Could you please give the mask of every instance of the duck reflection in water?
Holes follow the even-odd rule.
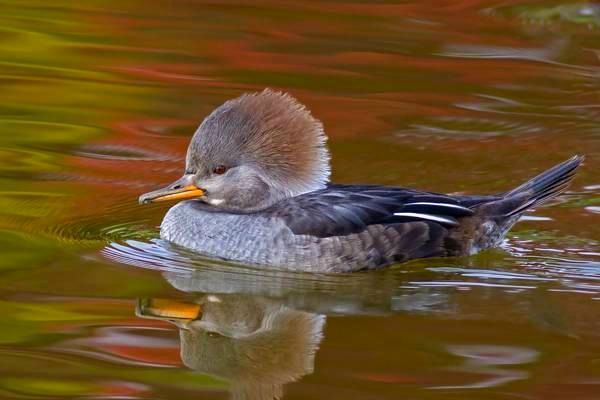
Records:
[[[283,386],[313,372],[315,354],[323,335],[325,316],[293,309],[271,299],[235,294],[203,294],[192,303],[155,299],[139,299],[137,310],[138,316],[169,321],[179,328],[182,361],[188,368],[229,381],[232,399],[280,399],[283,394]]]
[[[323,356],[317,367],[321,369],[310,387],[301,383],[292,389],[285,385],[299,380],[315,370],[315,354],[322,343],[326,316],[332,317],[328,341],[343,349],[350,337],[354,349],[359,339],[361,351],[342,355],[347,368],[359,372],[343,379],[398,379],[396,390],[411,390],[417,386],[421,389],[456,390],[496,387],[530,378],[534,362],[543,354],[536,344],[549,334],[570,335],[569,327],[559,323],[567,317],[551,307],[553,303],[538,291],[496,293],[493,302],[498,312],[491,318],[487,309],[465,299],[464,291],[448,291],[437,286],[412,288],[407,284],[431,277],[431,271],[416,272],[407,280],[403,275],[390,270],[375,274],[329,275],[300,274],[281,271],[258,271],[232,265],[199,265],[187,271],[174,271],[176,264],[162,270],[162,275],[173,288],[191,297],[189,302],[154,299],[139,300],[138,316],[169,321],[180,329],[181,360],[188,368],[226,380],[233,399],[278,399],[286,392],[319,390],[318,382],[330,373],[339,371],[339,360],[331,348],[323,350]],[[372,335],[348,334],[346,319],[336,316],[364,316],[380,329],[374,342]],[[534,324],[537,339],[498,337],[498,329],[508,325]],[[515,297],[519,308],[528,309],[521,317],[505,305],[508,297]],[[472,331],[483,322],[494,324],[481,332]],[[390,321],[396,329],[386,329],[379,318]],[[560,359],[561,353],[551,352],[544,356]],[[392,363],[386,354],[391,347],[395,353]],[[420,360],[417,367],[409,360]],[[423,353],[423,346],[433,350]],[[493,293],[485,290],[485,297]],[[404,331],[402,326],[413,326]]]
[[[262,270],[257,274],[245,268],[232,265],[222,268],[217,265],[207,265],[186,271],[163,271],[162,275],[173,288],[192,297],[191,302],[153,298],[139,299],[137,309],[138,317],[168,321],[179,328],[181,358],[185,367],[229,381],[232,399],[262,400],[282,398],[285,384],[294,382],[313,372],[316,353],[323,338],[326,315],[388,315],[392,312],[402,310],[422,311],[431,307],[442,310],[448,301],[444,295],[431,296],[421,293],[393,300],[399,283],[384,274],[361,274],[350,276],[319,276]]]

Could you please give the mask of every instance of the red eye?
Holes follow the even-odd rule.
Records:
[[[227,170],[227,169],[224,165],[220,165],[213,168],[213,173],[220,175],[225,173]]]

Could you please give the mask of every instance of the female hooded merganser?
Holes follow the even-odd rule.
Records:
[[[161,225],[161,237],[178,245],[209,256],[249,263],[297,270],[323,272],[345,272],[377,268],[415,258],[468,255],[499,245],[507,232],[525,211],[548,201],[566,189],[584,157],[576,156],[552,168],[514,189],[498,195],[478,196],[448,195],[403,188],[366,185],[341,185],[329,183],[329,156],[322,124],[302,105],[289,95],[267,89],[260,93],[246,94],[224,103],[206,118],[195,133],[188,148],[184,176],[165,188],[139,196],[140,203],[189,199],[170,208]]]

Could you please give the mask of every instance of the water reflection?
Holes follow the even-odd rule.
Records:
[[[492,15],[497,13],[520,18],[521,22],[525,24],[537,24],[541,26],[547,26],[562,23],[566,23],[585,26],[589,29],[597,29],[600,25],[600,5],[594,3],[582,2],[574,2],[571,4],[519,4],[507,7],[491,8],[486,10],[486,13]]]
[[[332,360],[347,359],[349,371],[366,362],[364,371],[354,372],[352,380],[400,385],[418,382],[422,390],[439,392],[471,389],[508,388],[514,381],[531,381],[538,359],[560,361],[563,354],[542,344],[549,336],[565,344],[595,334],[599,324],[595,318],[576,318],[580,302],[569,303],[559,298],[567,293],[596,298],[600,292],[596,284],[600,274],[597,263],[576,257],[590,246],[573,238],[538,237],[534,238],[523,232],[506,247],[507,253],[493,252],[466,259],[425,260],[373,273],[342,275],[311,274],[261,269],[203,258],[159,240],[112,243],[103,250],[105,256],[122,264],[155,270],[174,288],[189,300],[142,299],[138,307],[138,316],[166,320],[178,327],[182,362],[190,369],[225,380],[233,398],[267,399],[276,398],[286,391],[294,392],[292,382],[306,380],[312,373],[323,376],[335,348],[349,342],[353,344],[345,353],[334,355]],[[341,339],[339,324],[363,317],[376,326],[374,318],[384,321],[407,321],[388,333],[383,326],[376,330],[382,342],[374,345],[371,336],[361,328],[349,337],[346,329]],[[564,258],[540,256],[538,247],[559,248],[566,252]],[[385,373],[378,373],[376,353],[393,350],[395,357],[385,356]],[[530,337],[509,331],[523,332],[524,325],[535,335]],[[420,360],[416,368],[407,360]],[[430,350],[424,356],[423,345]],[[325,317],[329,328],[324,332]]]
[[[273,300],[267,298],[233,294],[198,294],[193,304],[153,299],[140,299],[136,312],[139,317],[168,320],[179,328],[182,361],[188,368],[229,381],[232,399],[269,399],[280,398],[283,394],[283,386],[313,372],[315,353],[323,336],[325,316],[293,309]]]
[[[538,352],[533,349],[515,346],[481,345],[449,345],[446,350],[451,354],[465,359],[464,364],[459,367],[452,368],[453,371],[459,372],[470,373],[478,375],[484,375],[484,378],[478,381],[461,385],[434,386],[430,389],[470,389],[487,388],[502,385],[517,380],[525,379],[529,377],[529,372],[520,370],[511,369],[502,366],[512,366],[533,363],[538,357]]]
[[[188,264],[188,268],[157,268],[170,286],[185,294],[186,299],[162,298],[140,298],[136,313],[141,318],[167,321],[179,329],[180,359],[187,368],[225,381],[233,399],[274,399],[283,396],[286,386],[315,372],[315,356],[323,339],[326,317],[333,321],[340,316],[361,316],[367,318],[387,316],[429,316],[424,320],[412,318],[406,329],[387,333],[378,328],[378,334],[389,339],[376,346],[366,331],[352,332],[351,337],[367,349],[346,354],[351,365],[367,355],[369,347],[387,347],[393,337],[393,350],[399,358],[386,367],[392,370],[406,368],[402,357],[420,359],[423,345],[438,353],[437,359],[428,357],[426,364],[411,372],[415,376],[383,375],[372,372],[356,375],[354,379],[401,384],[419,379],[424,390],[456,390],[498,387],[531,377],[531,364],[538,360],[543,346],[536,338],[523,339],[492,327],[531,325],[537,337],[575,338],[581,331],[586,336],[599,325],[593,320],[584,328],[572,325],[570,313],[536,289],[544,284],[556,284],[556,279],[545,279],[522,273],[476,268],[430,267],[423,271],[333,276],[269,271],[256,271],[240,266],[209,264],[203,266]],[[494,325],[483,330],[479,324],[485,321]],[[526,286],[508,282],[513,280],[530,283]],[[506,283],[484,284],[487,279]],[[551,349],[546,357],[557,357]],[[439,279],[425,281],[425,275]],[[443,282],[446,274],[452,280]],[[478,280],[469,284],[470,277]],[[471,287],[480,291],[470,293]]]
[[[391,279],[389,274],[322,275],[270,270],[254,270],[250,268],[203,259],[172,249],[162,241],[156,243],[151,256],[147,254],[142,258],[132,247],[113,244],[105,254],[140,267],[158,269],[169,285],[186,294],[189,299],[185,301],[160,298],[140,298],[135,312],[140,318],[166,320],[179,329],[181,360],[187,368],[227,381],[232,399],[277,399],[283,396],[286,385],[313,373],[316,353],[323,338],[326,316],[355,315],[383,316],[395,312],[406,311],[421,313],[450,311],[447,295],[425,291],[415,293],[398,286],[399,280]]]

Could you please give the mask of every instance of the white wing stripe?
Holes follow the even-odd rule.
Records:
[[[458,222],[454,219],[444,217],[435,215],[421,213],[403,212],[394,213],[395,216],[404,217],[415,218],[432,221],[447,224],[454,225],[458,225]]]

